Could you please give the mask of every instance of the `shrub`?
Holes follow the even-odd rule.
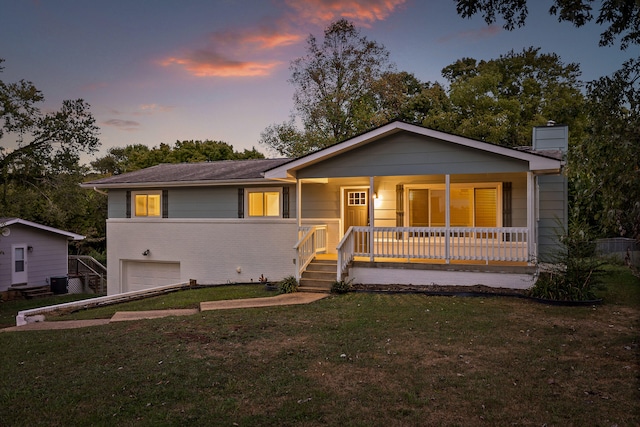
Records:
[[[289,277],[285,277],[282,281],[280,281],[278,285],[280,293],[292,293],[297,292],[299,286],[297,281],[295,277],[293,276],[287,276]]]
[[[332,284],[331,291],[332,293],[343,294],[351,291],[352,289],[352,283],[353,279],[352,279],[348,281],[340,280],[342,281],[336,281]]]
[[[539,298],[564,301],[583,301],[596,299],[595,290],[602,282],[602,267],[605,263],[595,257],[595,245],[589,241],[583,227],[573,226],[571,232],[559,237],[559,249],[547,260],[548,266],[540,275],[536,283],[530,291],[531,296]]]

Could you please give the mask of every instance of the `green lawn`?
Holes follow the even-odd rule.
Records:
[[[331,297],[309,305],[202,312],[194,316],[119,323],[74,330],[0,333],[1,362],[0,391],[0,425],[15,426],[62,425],[126,425],[145,426],[170,425],[299,425],[392,426],[399,425],[640,425],[639,341],[640,313],[640,281],[622,267],[611,267],[607,289],[600,292],[606,303],[587,307],[550,306],[516,298],[464,298],[401,294],[390,295],[355,293]],[[157,298],[154,307],[191,306],[177,293]],[[138,301],[126,310],[146,307],[149,302]],[[2,303],[1,313],[12,303]],[[225,293],[225,287],[210,290]]]

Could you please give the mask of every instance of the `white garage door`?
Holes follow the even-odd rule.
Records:
[[[174,284],[180,282],[180,263],[176,262],[151,262],[125,261],[123,264],[123,292],[136,291],[166,285]]]

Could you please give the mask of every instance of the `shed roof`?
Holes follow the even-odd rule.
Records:
[[[251,159],[249,160],[229,160],[209,162],[168,164],[161,164],[132,172],[108,177],[84,183],[81,187],[90,188],[120,188],[129,186],[152,185],[181,185],[211,183],[219,184],[228,181],[249,180],[249,181],[264,180],[264,171],[277,167],[291,159]]]
[[[3,229],[12,225],[17,224],[22,224],[22,225],[57,234],[65,236],[72,240],[81,240],[85,239],[85,236],[51,227],[29,221],[19,218],[10,217],[8,218],[0,218],[0,229]]]

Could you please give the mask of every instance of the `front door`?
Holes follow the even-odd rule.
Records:
[[[12,284],[18,284],[27,283],[28,279],[27,266],[27,244],[13,244],[12,247]]]
[[[368,188],[360,188],[356,189],[344,189],[344,228],[343,232],[346,233],[351,226],[369,226]],[[355,251],[360,253],[364,252],[368,252],[367,237],[366,233],[357,233],[356,238]]]

